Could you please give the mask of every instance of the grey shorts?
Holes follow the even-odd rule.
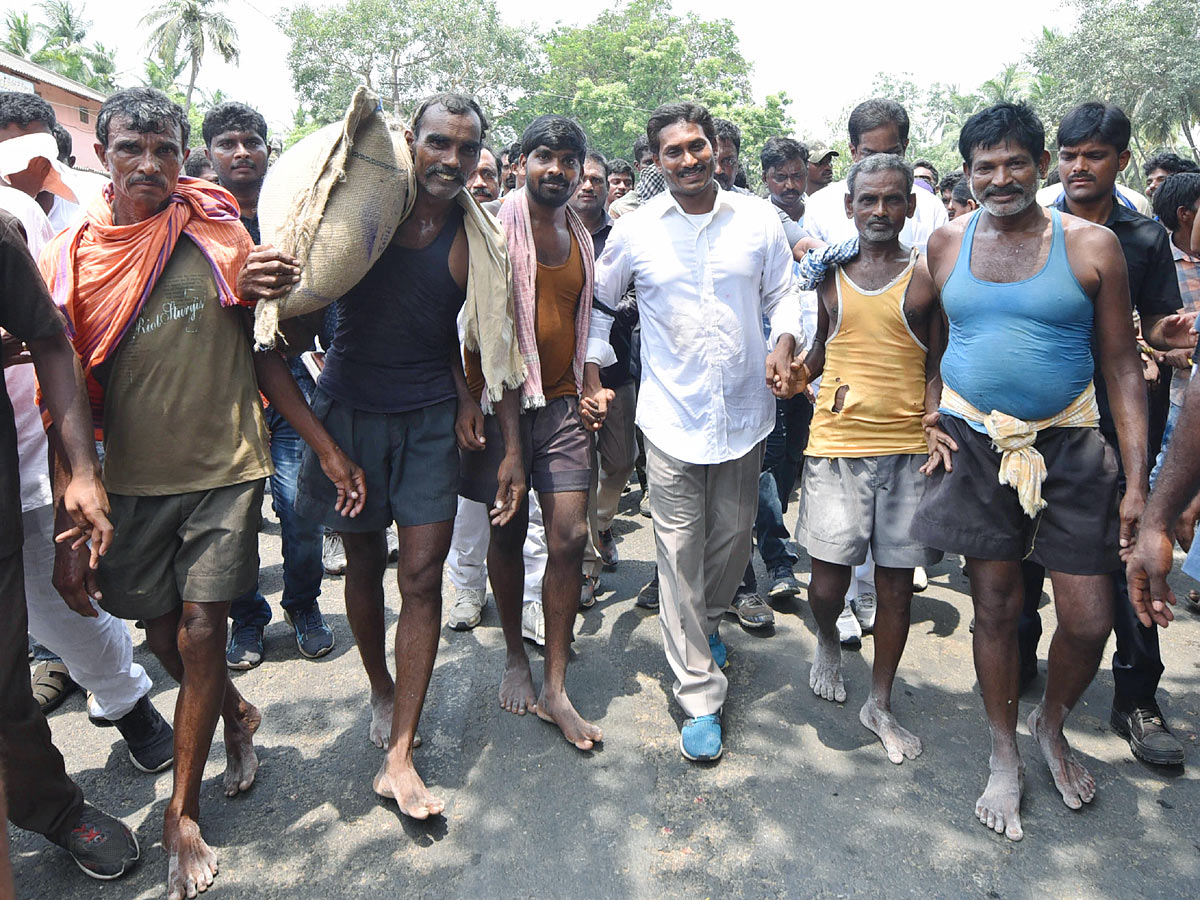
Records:
[[[539,494],[589,490],[592,460],[592,443],[578,412],[578,399],[572,395],[549,400],[545,407],[525,411],[520,417],[522,448],[527,484]],[[463,451],[461,455],[461,478],[460,493],[467,499],[491,505],[495,500],[498,488],[497,471],[505,453],[504,442],[496,416],[485,416],[485,449],[480,451]]]
[[[397,413],[377,413],[358,410],[331,397],[318,386],[313,394],[312,411],[342,450],[364,470],[367,496],[363,510],[353,519],[335,512],[336,488],[325,475],[315,453],[306,445],[298,479],[295,507],[298,514],[338,532],[365,533],[383,530],[393,523],[406,527],[453,520],[457,510],[458,454],[455,427],[457,401],[452,399],[414,410]]]
[[[836,458],[806,457],[800,501],[798,540],[814,559],[841,565],[858,565],[865,562],[868,546],[877,565],[892,568],[906,568],[930,565],[941,559],[941,553],[922,544],[911,534],[911,523],[925,490],[927,479],[919,470],[926,460],[926,455],[898,454],[863,458]]]
[[[109,495],[115,532],[108,554],[100,558],[97,580],[102,596],[99,606],[118,618],[151,620],[171,612],[183,603],[227,603],[255,588],[259,570],[258,534],[265,481],[261,479],[204,491],[158,496]]]

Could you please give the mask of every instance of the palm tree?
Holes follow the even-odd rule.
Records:
[[[231,21],[219,8],[224,5],[225,0],[164,0],[161,4],[145,15],[140,24],[152,28],[146,46],[163,58],[181,48],[190,62],[190,74],[183,105],[185,114],[190,110],[191,100],[202,59],[210,46],[227,64],[238,60],[237,32]]]
[[[7,35],[1,47],[5,50],[16,55],[27,59],[32,56],[35,27],[27,12],[10,11],[6,17]]]
[[[46,0],[38,5],[47,21],[42,28],[46,38],[45,49],[57,48],[69,51],[76,50],[83,42],[92,23],[84,19],[82,7],[78,9],[68,0]]]
[[[979,88],[979,92],[988,105],[1003,102],[1016,102],[1026,98],[1028,94],[1030,78],[1029,74],[1020,69],[1019,64],[1012,63],[1007,65],[997,76],[984,82]]]

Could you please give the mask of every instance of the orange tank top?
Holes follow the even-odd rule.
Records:
[[[918,256],[915,250],[906,269],[880,290],[870,291],[858,287],[839,266],[836,270],[837,315],[826,343],[824,368],[805,455],[832,458],[854,458],[901,454],[926,454],[927,448],[921,421],[924,411],[926,349],[909,328],[903,306]]]

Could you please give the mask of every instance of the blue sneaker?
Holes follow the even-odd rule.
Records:
[[[680,749],[683,756],[691,761],[710,761],[718,759],[722,754],[723,750],[721,726],[719,716],[715,714],[686,719],[680,733]]]
[[[294,628],[297,645],[300,652],[305,658],[314,659],[327,655],[333,648],[335,641],[334,634],[325,621],[315,600],[309,608],[292,612],[285,611],[284,615],[287,622]]]
[[[721,639],[718,632],[708,636],[708,641],[714,661],[719,669],[724,669],[727,665],[727,657],[728,655],[726,646]]]

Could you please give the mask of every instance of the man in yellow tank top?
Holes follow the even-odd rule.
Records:
[[[841,674],[841,650],[836,623],[854,566],[864,562],[869,547],[875,560],[878,603],[872,688],[860,711],[860,722],[879,737],[891,762],[899,764],[922,753],[920,738],[901,727],[891,709],[892,686],[909,630],[914,567],[932,564],[941,556],[910,536],[911,521],[926,485],[920,469],[929,453],[921,422],[928,401],[935,409],[941,386],[936,362],[941,352],[928,353],[931,343],[943,341],[937,296],[924,260],[915,249],[901,244],[898,235],[915,208],[912,169],[898,155],[876,154],[857,162],[849,173],[846,211],[858,230],[857,250],[848,245],[819,286],[817,334],[800,371],[804,381],[823,376],[814,411],[804,470],[798,537],[813,558],[809,597],[818,628],[818,649],[810,673],[810,686],[817,696],[840,703],[848,698]]]

